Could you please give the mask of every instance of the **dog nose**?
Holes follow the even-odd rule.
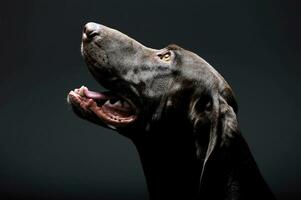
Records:
[[[91,39],[95,37],[96,36],[100,35],[100,31],[102,26],[99,24],[91,22],[87,23],[84,27],[83,34],[89,39]]]

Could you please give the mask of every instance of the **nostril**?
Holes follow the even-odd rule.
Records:
[[[87,38],[91,39],[98,35],[99,35],[99,31],[94,29],[91,29],[91,27],[89,28],[90,27],[85,27],[84,32],[86,34]]]
[[[88,38],[93,38],[99,34],[97,31],[87,31],[86,34]]]
[[[91,39],[98,35],[99,35],[100,31],[100,27],[101,27],[100,25],[95,23],[90,22],[86,24],[84,28],[83,32],[86,34],[87,38]]]

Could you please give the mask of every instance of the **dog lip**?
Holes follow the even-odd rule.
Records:
[[[124,127],[134,122],[137,118],[137,110],[130,100],[112,92],[106,92],[100,93],[92,91],[89,91],[87,87],[83,86],[81,88],[70,91],[67,97],[67,102],[72,105],[82,108],[86,112],[94,112],[99,119],[108,125],[115,127]],[[118,100],[114,103],[110,102],[115,99]]]

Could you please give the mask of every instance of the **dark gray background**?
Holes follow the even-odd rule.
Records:
[[[191,1],[89,1],[9,1],[0,5],[0,124],[0,199],[23,199],[27,197],[33,199],[78,199],[133,200],[147,199],[147,190],[139,159],[134,146],[129,140],[111,131],[78,119],[70,110],[65,101],[68,91],[83,84],[93,89],[100,89],[87,70],[80,54],[80,43],[82,27],[86,22],[93,21],[121,30],[146,45],[155,48],[161,48],[171,43],[175,43],[199,54],[215,67],[229,82],[236,93],[239,106],[239,120],[242,131],[266,180],[279,199],[301,199],[301,169],[300,95],[301,17],[300,4],[295,1],[238,0],[226,1],[209,0]]]

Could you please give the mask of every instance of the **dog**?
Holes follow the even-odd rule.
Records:
[[[93,91],[83,86],[69,92],[67,99],[73,110],[79,117],[89,121],[114,130],[127,137],[135,144],[141,160],[149,191],[150,199],[156,200],[163,199],[186,199],[195,200],[199,199],[222,200],[249,200],[259,199],[270,200],[275,198],[261,175],[247,144],[240,132],[236,116],[238,108],[232,89],[222,76],[209,64],[203,59],[194,53],[173,44],[159,50],[146,47],[123,33],[103,25],[90,22],[85,25],[82,36],[81,52],[90,72],[99,83],[109,91],[103,92]]]

